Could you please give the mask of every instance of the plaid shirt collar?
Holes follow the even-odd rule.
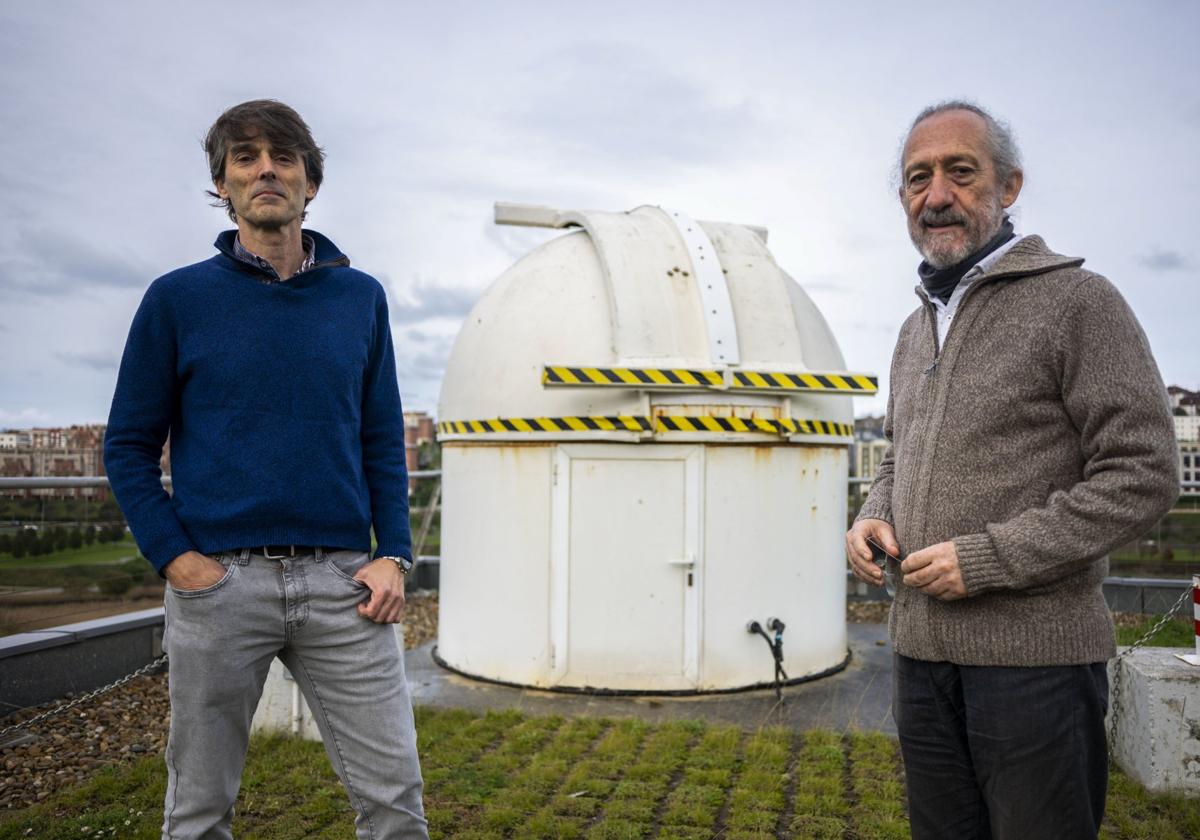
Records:
[[[255,267],[266,273],[268,277],[262,278],[263,282],[274,283],[284,282],[270,262],[245,248],[240,241],[240,236],[234,236],[233,253],[238,260]],[[302,245],[306,256],[296,274],[304,272],[312,268],[316,261],[316,248],[314,239],[307,234],[302,234]]]

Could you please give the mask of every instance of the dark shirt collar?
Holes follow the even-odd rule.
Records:
[[[937,270],[923,260],[918,267],[918,273],[927,295],[931,298],[937,298],[944,303],[948,300],[961,280],[975,265],[1015,236],[1013,224],[1006,215],[997,234],[980,248],[956,264]]]

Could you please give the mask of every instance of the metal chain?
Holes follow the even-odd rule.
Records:
[[[1109,754],[1111,758],[1114,748],[1117,729],[1117,723],[1121,708],[1122,671],[1121,660],[1145,645],[1181,610],[1185,603],[1192,602],[1193,590],[1190,585],[1183,592],[1173,606],[1140,638],[1114,658],[1111,711],[1109,729]]]
[[[156,660],[109,684],[80,696],[20,723],[11,725],[0,729],[0,738],[25,729],[52,717],[75,708],[110,691],[125,685],[137,677],[147,675],[165,663],[169,657],[165,654]]]

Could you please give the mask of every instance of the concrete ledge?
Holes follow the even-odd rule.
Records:
[[[115,680],[147,664],[161,655],[163,608],[156,608],[0,638],[0,710],[11,710],[36,705],[64,697],[68,693],[86,692]]]
[[[416,563],[406,579],[406,591],[425,590],[438,590],[440,585],[440,557],[423,555],[418,557]]]
[[[164,610],[160,607],[29,632],[0,637],[0,660],[21,654],[52,647],[71,644],[88,639],[101,637],[145,627],[162,626],[164,622]]]
[[[1148,614],[1163,614],[1169,611],[1186,589],[1190,591],[1192,584],[1190,579],[1133,578],[1110,577],[1105,579],[1103,589],[1106,601],[1112,611],[1117,612]]]
[[[1175,654],[1194,653],[1194,649],[1143,648],[1109,663],[1110,701],[1116,699],[1116,679],[1121,680],[1117,726],[1113,739],[1113,756],[1117,763],[1128,775],[1153,792],[1174,792],[1200,798],[1200,666],[1185,664]]]
[[[1192,589],[1191,579],[1128,578],[1124,577],[1107,577],[1103,583],[1103,593],[1110,610],[1117,612],[1152,615],[1165,614],[1175,604],[1184,591]],[[890,599],[884,589],[871,586],[860,581],[847,570],[847,591],[850,601],[877,601]]]

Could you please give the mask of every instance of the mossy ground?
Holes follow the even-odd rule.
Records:
[[[747,733],[735,728],[689,721],[652,725],[640,721],[591,718],[526,717],[512,712],[484,714],[418,708],[417,715],[431,837],[476,840],[488,838],[580,838],[584,840],[630,840],[654,837],[676,840],[767,840],[771,838],[905,839],[909,832],[897,742],[879,733],[793,732],[777,728]],[[330,840],[352,836],[353,815],[320,744],[281,737],[256,737],[252,743],[234,823],[236,837],[278,840]],[[101,773],[83,785],[63,789],[38,806],[0,815],[0,839],[158,838],[165,773],[159,756]],[[1153,796],[1114,770],[1103,837],[1166,840],[1200,837],[1200,802],[1176,797]]]

